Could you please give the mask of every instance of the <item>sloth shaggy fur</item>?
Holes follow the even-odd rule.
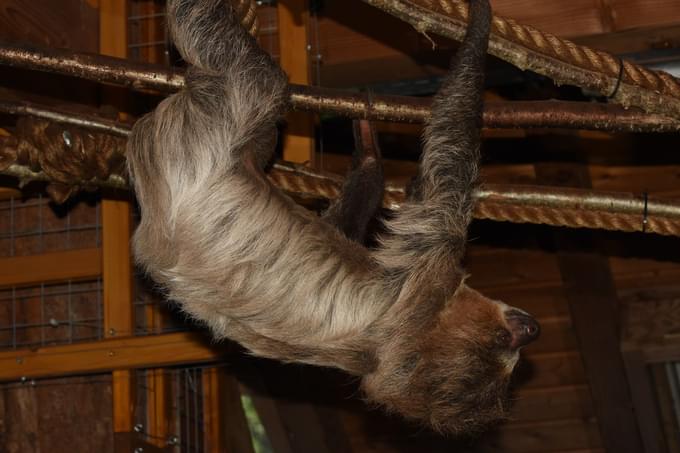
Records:
[[[508,381],[518,355],[506,316],[510,307],[487,298],[465,285],[461,264],[474,202],[472,195],[478,176],[483,75],[491,12],[487,0],[472,0],[470,29],[433,104],[432,115],[424,135],[424,148],[414,192],[393,219],[388,220],[377,247],[369,249],[339,225],[338,214],[352,214],[353,202],[365,213],[376,211],[383,190],[373,161],[355,168],[341,198],[329,210],[334,214],[321,217],[299,206],[269,183],[262,172],[275,147],[276,124],[287,107],[287,80],[283,73],[239,25],[231,6],[223,0],[169,0],[168,7],[169,27],[177,48],[189,66],[185,89],[165,100],[135,125],[128,147],[129,167],[142,215],[133,243],[137,263],[190,315],[207,323],[215,337],[234,339],[256,355],[286,361],[339,368],[359,377],[368,400],[443,432],[458,433],[476,431],[506,415]],[[351,183],[366,177],[376,177],[373,193],[358,193]],[[365,222],[366,215],[356,215],[356,222]]]

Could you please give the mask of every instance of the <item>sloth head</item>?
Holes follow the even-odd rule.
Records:
[[[538,323],[525,312],[490,299],[461,283],[459,288],[424,332],[415,332],[411,335],[397,335],[397,340],[379,352],[380,361],[375,371],[364,378],[363,385],[368,397],[382,404],[389,410],[397,412],[444,433],[459,434],[473,434],[507,417],[510,378],[519,356],[519,349],[538,337],[540,330]]]

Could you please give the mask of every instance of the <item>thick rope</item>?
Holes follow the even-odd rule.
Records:
[[[255,0],[232,0],[237,16],[242,18],[241,20],[241,24],[252,36],[256,36],[258,31],[257,12],[257,5]]]
[[[659,113],[680,119],[680,81],[665,72],[650,70],[607,53],[583,46],[500,16],[494,16],[489,48],[490,53],[524,70],[530,70],[553,79],[557,84],[568,84],[597,91],[604,96],[612,96],[615,101],[627,106],[637,106],[650,113]],[[422,33],[430,32],[457,40],[462,39],[466,28],[468,12],[467,2],[462,0],[362,0],[410,24]]]
[[[675,212],[669,215],[648,213],[645,217],[644,208],[641,204],[636,214],[564,207],[528,206],[516,201],[497,202],[497,196],[491,197],[483,192],[477,194],[478,202],[475,209],[475,218],[516,223],[527,223],[576,228],[590,228],[614,231],[654,233],[662,235],[680,236],[680,204],[663,203],[667,207],[673,208]],[[289,164],[278,164],[267,174],[271,182],[277,187],[291,195],[303,198],[334,199],[339,195],[342,185],[341,178],[330,178],[326,175],[316,175],[313,171],[306,169],[302,170]],[[20,178],[24,183],[31,181],[51,181],[44,172],[34,171],[25,166],[13,165],[8,167],[0,173]],[[403,188],[395,187],[387,187],[383,204],[386,209],[398,210],[405,197]],[[87,185],[121,189],[126,187],[126,180],[119,175],[113,174],[105,180],[94,179],[87,181]],[[573,194],[581,192],[583,197],[598,197],[593,192],[583,191],[569,191]],[[513,185],[498,186],[499,191],[513,191]],[[661,202],[658,200],[648,199],[650,207]],[[541,188],[535,187],[534,195],[541,195]],[[626,199],[631,195],[621,193],[619,198]],[[618,199],[610,197],[602,201]]]
[[[89,181],[106,180],[113,174],[121,173],[125,160],[124,153],[126,139],[117,136],[93,132],[89,130],[73,126],[65,127],[57,123],[30,117],[21,117],[17,124],[14,136],[0,137],[0,171],[8,169],[12,166],[22,166],[33,172],[42,172],[50,183],[46,189],[51,198],[59,203],[63,203],[72,195],[82,190],[94,190],[98,186]]]
[[[573,189],[557,189],[503,185],[488,187],[478,191],[475,218],[518,223],[527,223],[576,228],[590,228],[616,231],[653,233],[664,235],[680,236],[680,203],[676,203],[649,198],[645,203],[638,197],[626,193],[602,195],[597,192]],[[294,164],[282,163],[275,165],[268,174],[268,178],[277,187],[293,196],[304,198],[333,199],[339,196],[342,185],[342,177],[317,172]],[[5,167],[0,173],[18,178],[22,184],[34,181],[51,181],[51,177],[44,172],[21,165],[13,164]],[[405,199],[404,187],[387,186],[382,206],[387,209],[398,210]],[[119,189],[128,188],[125,177],[111,173],[106,179],[92,178],[82,184],[88,187],[98,186]],[[581,207],[575,209],[572,202],[548,200],[562,196],[578,200],[590,200]],[[523,193],[532,200],[518,200],[513,194],[504,199],[503,194]],[[524,204],[528,202],[534,203],[543,199],[544,205]],[[627,207],[616,207],[625,203]]]
[[[648,217],[645,225],[643,225],[643,212],[637,215],[621,214],[612,214],[603,212],[569,209],[556,209],[544,207],[498,204],[491,202],[481,202],[476,206],[475,217],[485,219],[497,221],[506,221],[514,223],[528,223],[575,228],[586,228],[628,232],[647,232],[663,235],[680,236],[680,221],[657,217]]]

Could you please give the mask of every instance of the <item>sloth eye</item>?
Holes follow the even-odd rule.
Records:
[[[501,328],[496,331],[495,338],[495,345],[501,347],[506,348],[510,346],[512,340],[512,336],[510,332],[505,328]]]

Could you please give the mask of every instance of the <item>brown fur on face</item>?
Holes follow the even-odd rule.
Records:
[[[383,403],[388,409],[424,423],[441,432],[456,433],[474,433],[506,417],[508,406],[508,384],[518,353],[509,348],[510,336],[504,317],[505,305],[489,299],[463,284],[438,314],[433,325],[407,336],[396,337],[396,343],[382,349],[379,355],[381,362],[376,372],[365,377],[363,384],[369,398]]]
[[[471,25],[449,74],[433,102],[432,116],[427,125],[416,191],[395,216],[387,222],[377,247],[370,250],[359,243],[382,195],[381,171],[374,165],[357,165],[338,200],[323,219],[302,208],[268,183],[262,169],[273,153],[273,131],[286,103],[286,81],[282,72],[239,25],[233,11],[224,0],[168,0],[169,28],[179,51],[190,65],[184,90],[168,98],[135,125],[128,143],[127,160],[142,214],[133,242],[136,261],[188,314],[207,323],[215,337],[235,340],[260,357],[339,368],[362,378],[367,396],[374,402],[441,431],[457,433],[474,431],[504,416],[507,381],[517,357],[517,349],[536,336],[538,327],[525,314],[488,299],[464,285],[461,265],[474,203],[472,195],[478,176],[483,67],[491,17],[488,0],[472,0]],[[368,132],[361,139],[373,142]]]

